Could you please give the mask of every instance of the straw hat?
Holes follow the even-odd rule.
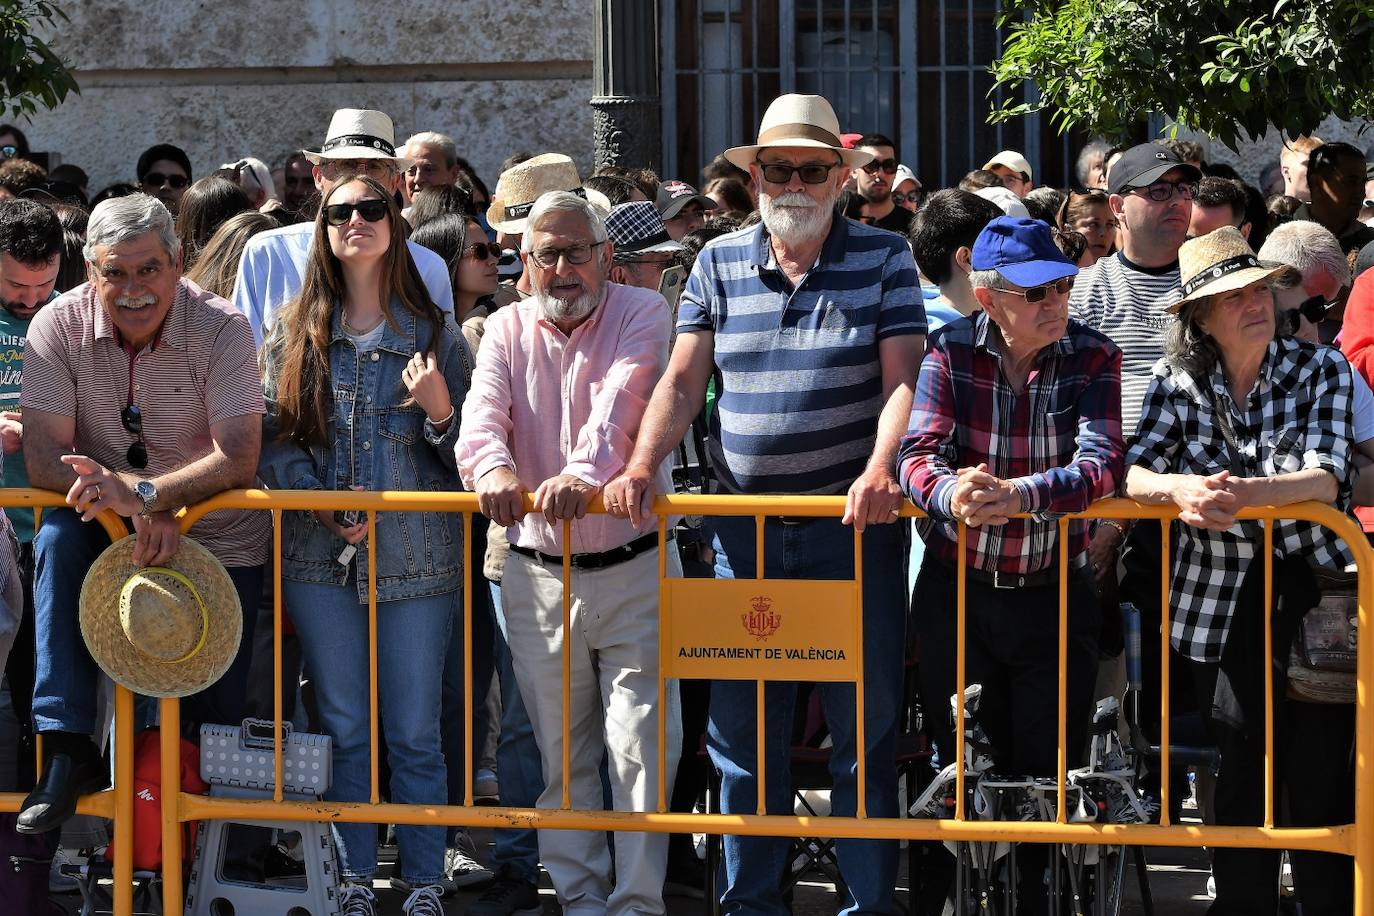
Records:
[[[1240,289],[1260,281],[1271,281],[1293,271],[1292,267],[1261,262],[1238,229],[1231,226],[1224,226],[1204,235],[1185,241],[1179,250],[1180,278],[1184,295],[1179,301],[1168,307],[1167,311],[1177,313],[1183,305],[1206,297]]]
[[[531,158],[501,173],[487,212],[488,223],[494,230],[511,234],[524,234],[528,216],[538,198],[546,192],[565,191],[584,197],[605,217],[612,207],[605,196],[593,190],[584,189],[575,164],[569,156],[556,153],[546,153]]]
[[[339,109],[334,112],[324,142],[319,150],[302,150],[307,159],[317,166],[330,159],[389,159],[395,161],[400,170],[407,169],[413,161],[396,155],[395,134],[392,119],[382,111],[359,109]]]
[[[218,560],[190,537],[181,536],[177,552],[165,567],[140,567],[131,560],[136,537],[131,535],[118,541],[100,555],[87,573],[81,592],[79,617],[82,635],[94,660],[114,681],[139,694],[157,697],[181,697],[204,690],[224,675],[238,651],[242,628],[242,610],[233,582]]]
[[[756,144],[728,149],[723,154],[728,161],[740,168],[747,170],[757,157],[759,150],[768,147],[804,147],[834,150],[848,167],[859,167],[874,159],[871,153],[844,147],[838,120],[829,101],[818,95],[786,94],[774,100],[767,109],[761,122]]]

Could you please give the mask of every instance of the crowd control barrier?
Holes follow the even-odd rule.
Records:
[[[986,842],[1304,849],[1353,856],[1356,916],[1374,916],[1374,653],[1359,651],[1356,700],[1355,823],[1299,828],[1275,827],[1272,779],[1267,781],[1262,825],[1249,827],[1172,824],[1169,813],[1169,691],[1161,691],[1161,791],[1159,824],[1068,823],[1066,808],[1066,741],[1067,579],[1060,579],[1057,816],[1054,822],[972,820],[964,809],[964,745],[958,741],[958,788],[953,816],[947,819],[878,818],[865,815],[865,761],[858,761],[858,811],[855,817],[722,814],[668,812],[660,741],[658,810],[649,812],[574,810],[569,803],[569,745],[565,731],[562,806],[556,810],[474,805],[473,770],[468,767],[464,804],[414,806],[382,803],[379,783],[375,564],[368,563],[371,706],[371,790],[368,802],[291,801],[282,798],[282,607],[279,563],[274,563],[275,792],[273,799],[247,800],[184,794],[179,785],[178,729],[161,729],[163,913],[182,912],[181,823],[210,818],[728,834]],[[768,516],[815,517],[843,515],[844,497],[677,495],[658,498],[653,505],[662,549],[673,516],[739,516],[756,518],[759,578],[750,581],[666,578],[660,549],[661,677],[746,679],[757,681],[862,681],[862,539],[854,540],[856,578],[852,581],[763,579],[763,520]],[[239,490],[226,492],[183,512],[182,529],[218,509],[255,509],[273,514],[273,553],[281,554],[281,513],[295,510],[355,510],[365,514],[372,551],[378,512],[419,511],[462,513],[465,544],[471,537],[477,497],[471,493]],[[114,819],[114,916],[132,915],[133,697],[116,687],[113,788],[82,799],[77,811]],[[1248,508],[1239,517],[1258,520],[1293,519],[1321,524],[1344,539],[1358,562],[1359,628],[1368,633],[1374,588],[1374,554],[1356,522],[1329,506],[1311,502],[1287,506]],[[1086,512],[1060,518],[1060,569],[1069,568],[1067,526],[1071,518],[1172,519],[1177,510],[1114,498],[1096,503]],[[40,509],[65,504],[57,492],[0,488],[0,507]],[[773,628],[783,649],[777,652],[677,652],[710,630],[711,646],[753,650],[762,645],[754,631]],[[787,653],[777,616],[786,616],[788,629],[827,632],[827,650]],[[965,690],[965,570],[961,548],[957,582],[958,689]],[[471,697],[473,570],[464,563],[465,680]],[[1158,635],[1162,683],[1168,683],[1170,658],[1167,626]],[[1273,775],[1273,702],[1266,716],[1266,772]],[[127,533],[123,521],[109,512],[98,520],[115,539]],[[161,721],[179,721],[179,700],[162,699]],[[0,811],[18,811],[22,795],[0,793]],[[472,716],[468,708],[464,725],[466,757],[472,759]],[[564,622],[569,620],[569,565],[564,562]],[[1161,584],[1162,606],[1168,607],[1170,569],[1166,561]],[[565,641],[563,703],[567,726],[568,647]],[[1169,557],[1170,525],[1161,525],[1162,556]],[[856,690],[857,724],[863,729],[863,690]],[[758,798],[765,798],[761,735]],[[964,734],[963,708],[958,704],[955,735]],[[1265,548],[1272,544],[1272,524],[1265,524]],[[1272,568],[1272,550],[1264,549],[1266,572]],[[1270,600],[1266,600],[1266,644],[1269,639]],[[763,690],[758,690],[759,716],[764,719]],[[1266,688],[1272,688],[1272,666],[1266,665]],[[1266,599],[1272,598],[1271,576],[1266,575]],[[908,504],[903,517],[921,515]],[[712,624],[729,619],[734,628]],[[866,746],[860,730],[855,746]]]

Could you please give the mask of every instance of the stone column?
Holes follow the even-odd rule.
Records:
[[[593,96],[594,166],[650,167],[657,170],[661,163],[658,2],[654,0],[594,0]]]

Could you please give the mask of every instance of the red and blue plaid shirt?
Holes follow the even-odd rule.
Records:
[[[1124,447],[1121,428],[1121,352],[1107,337],[1070,319],[1064,337],[1042,350],[1022,392],[1014,392],[1001,371],[1002,337],[982,312],[944,327],[933,339],[920,371],[908,432],[899,454],[899,477],[905,494],[930,517],[919,525],[928,550],[951,565],[956,562],[957,533],[950,510],[958,469],[987,463],[989,473],[1014,485],[1021,494],[1021,507],[1031,518],[1013,518],[1006,525],[970,528],[967,543],[969,566],[980,570],[1024,574],[1052,567],[1057,560],[1057,516],[1086,509],[1095,500],[1115,494],[1124,474]],[[1069,524],[1070,557],[1077,557],[1088,545],[1088,522],[1076,521]]]

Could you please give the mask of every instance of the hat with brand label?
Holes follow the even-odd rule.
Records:
[[[522,234],[526,229],[528,216],[539,197],[548,192],[561,191],[572,193],[585,198],[599,210],[603,218],[609,213],[610,205],[605,196],[593,190],[584,189],[575,163],[569,156],[557,153],[545,153],[531,158],[512,167],[501,174],[487,212],[488,223],[493,230],[510,234]]]
[[[1111,167],[1108,182],[1109,193],[1122,194],[1128,189],[1148,186],[1173,169],[1181,168],[1187,172],[1191,180],[1196,181],[1202,179],[1202,173],[1197,167],[1184,161],[1170,148],[1154,143],[1143,143],[1126,150]]]
[[[394,127],[391,118],[382,111],[346,108],[334,111],[324,142],[318,150],[302,150],[308,161],[320,166],[327,160],[386,159],[393,160],[402,171],[410,165],[411,160],[396,155]]]
[[[1036,287],[1078,274],[1078,267],[1061,252],[1055,244],[1050,227],[1041,220],[1002,216],[990,221],[976,239],[971,254],[971,265],[974,270],[995,270],[1007,280],[1023,288]]]
[[[1224,226],[1207,234],[1185,241],[1179,250],[1180,280],[1184,294],[1182,298],[1168,307],[1167,311],[1176,313],[1186,304],[1210,296],[1237,290],[1258,282],[1278,279],[1281,275],[1294,273],[1294,268],[1287,265],[1260,261],[1239,230],[1231,226]]]
[[[705,210],[714,210],[718,206],[712,199],[701,194],[693,187],[681,181],[676,180],[660,183],[655,204],[663,221],[675,218],[683,208],[692,203],[697,203]]]

